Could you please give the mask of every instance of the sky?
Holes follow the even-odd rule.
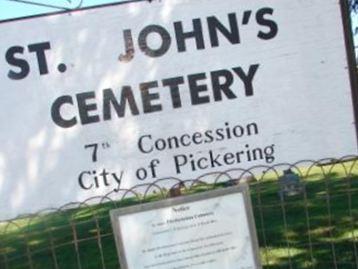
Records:
[[[38,14],[52,12],[60,11],[62,9],[49,8],[43,7],[22,3],[15,2],[14,0],[0,0],[0,20],[8,19],[12,18],[28,16]],[[56,5],[64,7],[76,7],[81,0],[24,0],[27,1],[35,2],[39,3]],[[109,3],[121,2],[121,0],[83,0],[82,6],[84,7],[88,6],[92,6]]]
[[[353,13],[352,17],[353,31],[355,33],[354,38],[355,45],[355,49],[357,61],[358,64],[358,13],[354,14]]]

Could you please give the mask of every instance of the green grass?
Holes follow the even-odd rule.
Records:
[[[357,269],[358,241],[358,168],[347,162],[346,167],[354,167],[348,172],[340,165],[333,167],[315,168],[311,170],[304,170],[302,180],[305,185],[306,193],[288,197],[281,201],[278,194],[279,187],[275,173],[267,173],[257,182],[251,183],[250,189],[261,253],[261,259],[265,269],[288,268],[317,268],[328,269],[332,268]],[[25,218],[16,220],[10,223],[0,223],[0,268],[19,269],[27,268],[38,269],[79,269],[118,269],[119,265],[108,212],[112,209],[138,203],[138,199],[131,197],[118,202],[110,202],[100,205],[71,209],[49,214],[45,214],[34,218]],[[161,195],[153,193],[142,202],[149,202],[162,199]],[[187,193],[206,191],[214,186],[198,186]],[[223,187],[222,183],[216,187]]]

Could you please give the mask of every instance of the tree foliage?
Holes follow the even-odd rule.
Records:
[[[358,0],[349,0],[349,6],[351,11],[354,12],[358,13]]]

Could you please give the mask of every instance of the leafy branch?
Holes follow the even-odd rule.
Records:
[[[353,12],[358,13],[358,0],[349,0],[349,7],[351,12]]]

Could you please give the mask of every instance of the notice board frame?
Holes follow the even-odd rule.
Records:
[[[255,269],[262,269],[262,265],[260,259],[259,245],[258,240],[251,198],[248,183],[240,183],[239,185],[232,187],[207,191],[200,193],[172,198],[159,201],[142,204],[116,209],[110,211],[110,216],[118,254],[120,265],[122,269],[129,269],[125,254],[125,250],[121,233],[121,226],[119,221],[119,217],[153,210],[158,209],[162,209],[175,206],[202,201],[214,198],[223,197],[228,195],[241,193],[243,195],[245,211],[247,217],[247,221],[251,242],[255,265]]]

